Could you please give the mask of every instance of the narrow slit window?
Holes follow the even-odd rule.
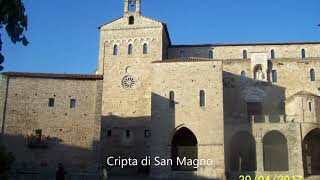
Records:
[[[211,59],[213,59],[213,50],[210,50],[208,54],[208,58]]]
[[[301,58],[304,59],[306,58],[306,53],[305,49],[302,49],[301,52]]]
[[[310,81],[313,81],[311,82],[315,81],[315,71],[316,70],[312,69],[310,71]]]
[[[49,98],[48,107],[54,107],[55,101],[55,99],[53,98]]]
[[[70,108],[75,108],[76,106],[76,99],[70,99]]]
[[[309,111],[312,112],[312,102],[310,100],[308,104],[309,104]]]
[[[272,82],[277,82],[277,71],[276,70],[272,70]]]
[[[200,107],[205,107],[205,92],[206,91],[202,90],[200,92]]]
[[[143,54],[148,54],[148,47],[147,43],[144,43],[143,48]]]
[[[248,55],[247,50],[243,50],[243,59],[248,59]]]
[[[129,44],[128,47],[128,55],[131,55],[133,51],[133,47],[132,44]]]
[[[171,108],[175,108],[175,102],[174,97],[175,99],[174,94],[174,92],[172,91],[170,91],[169,96],[169,107]]]
[[[130,130],[126,130],[126,137],[129,138],[130,138],[131,135],[131,131]]]
[[[271,59],[275,59],[275,50],[273,48],[271,51]]]
[[[116,45],[114,45],[113,51],[113,55],[118,55],[118,46]]]

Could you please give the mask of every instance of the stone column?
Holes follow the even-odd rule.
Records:
[[[124,13],[125,15],[128,14],[129,8],[129,4],[128,0],[124,0]]]
[[[257,171],[262,171],[264,170],[263,165],[263,149],[262,138],[260,137],[255,137],[256,141],[256,155],[257,167]]]
[[[136,3],[136,14],[139,15],[141,14],[141,0],[137,0]]]

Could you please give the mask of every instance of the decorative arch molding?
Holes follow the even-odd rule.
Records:
[[[104,42],[105,44],[109,44],[120,43],[120,44],[124,43],[128,43],[136,41],[143,42],[141,43],[150,42],[159,41],[159,39],[155,37],[139,37],[137,38],[133,38],[123,39],[119,39],[105,40]]]
[[[263,102],[265,97],[266,97],[266,95],[265,91],[259,88],[255,87],[248,87],[250,88],[246,88],[241,91],[241,96],[245,103],[246,102]]]

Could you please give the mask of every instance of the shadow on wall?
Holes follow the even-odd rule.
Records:
[[[252,79],[248,78],[244,72],[239,75],[224,71],[223,74],[224,111],[225,131],[225,163],[227,177],[232,178],[239,178],[239,175],[245,175],[254,176],[257,169],[257,153],[256,151],[257,147],[256,141],[261,141],[262,137],[254,136],[252,125],[254,123],[277,123],[282,122],[285,114],[285,107],[283,102],[285,99],[285,88],[276,85],[269,82]],[[259,154],[260,157],[264,156]],[[274,159],[277,161],[280,159]]]
[[[91,174],[95,174],[99,173],[99,157],[96,155],[98,154],[99,142],[94,142],[91,148],[83,148],[75,146],[64,144],[60,138],[54,137],[47,138],[47,142],[39,142],[41,145],[37,146],[34,145],[35,141],[31,147],[28,141],[26,136],[20,135],[13,135],[3,134],[3,142],[8,151],[13,153],[15,157],[15,161],[13,165],[13,174],[25,174],[24,178],[30,175],[40,175],[54,177],[55,173],[58,163],[62,163],[69,175],[83,173]],[[46,146],[42,145],[45,143]]]
[[[106,160],[110,157],[114,157],[120,159],[137,159],[139,164],[141,160],[150,155],[150,145],[151,137],[150,120],[150,116],[134,117],[122,117],[112,115],[108,116],[103,116],[101,123],[101,155],[103,166],[107,167],[109,175],[121,176],[124,175],[141,175],[146,176],[149,172],[149,167],[142,166],[140,163],[138,166],[125,166],[123,169],[119,166],[107,166]]]

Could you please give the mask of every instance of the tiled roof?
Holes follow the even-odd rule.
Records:
[[[18,77],[22,77],[37,78],[44,78],[61,79],[71,79],[88,80],[103,80],[103,76],[102,75],[88,74],[62,74],[44,73],[39,73],[21,72],[3,72],[2,75]]]
[[[220,60],[216,60],[205,58],[187,57],[189,58],[180,58],[170,59],[166,59],[152,62],[155,63],[163,63],[178,62],[201,62],[216,61],[222,61]]]

